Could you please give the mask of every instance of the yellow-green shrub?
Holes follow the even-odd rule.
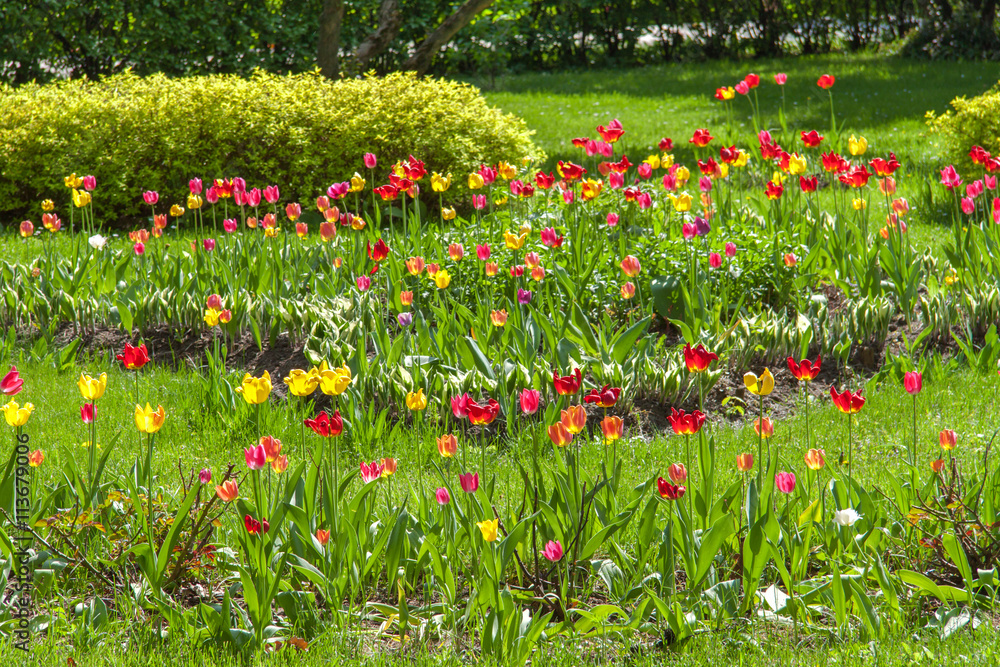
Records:
[[[388,165],[411,154],[425,161],[428,171],[452,172],[457,178],[445,201],[467,198],[464,176],[481,164],[543,157],[522,120],[489,107],[475,87],[448,81],[418,78],[409,73],[332,82],[315,73],[279,76],[258,72],[246,79],[231,74],[171,79],[162,75],[143,77],[127,73],[95,81],[78,80],[0,89],[0,221],[16,223],[29,212],[37,212],[40,199],[52,198],[64,213],[70,199],[62,178],[71,172],[96,175],[95,207],[98,220],[112,223],[150,214],[140,198],[144,190],[159,191],[161,204],[184,203],[189,179],[243,176],[249,187],[279,184],[283,200],[312,201],[333,182],[346,181],[356,171],[369,178],[362,161],[365,151],[378,155],[376,178],[385,183]]]
[[[940,133],[945,137],[947,149],[946,159],[966,171],[972,168],[968,150],[975,145],[982,146],[994,156],[1000,154],[1000,84],[983,94],[969,99],[963,96],[951,101],[952,109],[937,117],[932,111],[927,113],[926,118],[932,132]]]

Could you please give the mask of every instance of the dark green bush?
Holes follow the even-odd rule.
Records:
[[[310,202],[334,181],[346,181],[356,171],[369,178],[362,156],[367,151],[379,156],[376,178],[385,183],[388,165],[411,154],[425,161],[429,171],[452,172],[457,178],[446,198],[455,200],[466,195],[464,176],[482,164],[542,157],[523,121],[488,106],[476,87],[404,74],[332,82],[315,73],[279,76],[257,72],[250,79],[228,74],[174,79],[161,75],[142,77],[127,72],[97,81],[78,80],[0,89],[0,222],[15,224],[30,211],[38,212],[38,201],[51,197],[64,212],[70,200],[62,178],[71,172],[96,175],[98,188],[94,195],[97,220],[114,224],[149,214],[140,197],[144,190],[158,190],[162,203],[184,203],[189,179],[242,176],[250,187],[278,184],[284,200]]]

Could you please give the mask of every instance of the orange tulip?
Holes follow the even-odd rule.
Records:
[[[825,452],[821,449],[809,449],[804,456],[804,461],[808,468],[815,471],[819,470],[825,466],[825,458],[824,460]]]
[[[765,438],[773,437],[774,429],[773,423],[766,416],[763,420],[763,427],[761,427],[761,420],[757,418],[754,422],[755,433]]]
[[[742,453],[737,456],[737,469],[741,472],[746,472],[752,469],[754,460],[752,454],[746,453]]]
[[[324,546],[328,543],[330,536],[330,531],[322,529],[317,529],[316,534],[316,538],[319,543]]]
[[[436,438],[437,445],[439,453],[442,457],[449,458],[453,457],[457,451],[457,438],[452,434],[447,434],[440,437]]]
[[[602,431],[606,440],[611,441],[615,441],[619,439],[623,436],[623,422],[621,418],[616,416],[607,416],[602,420],[601,425]]]
[[[216,486],[216,494],[223,502],[231,502],[239,497],[238,487],[234,480],[227,480],[222,485]]]
[[[573,433],[568,430],[562,422],[558,422],[550,426],[547,429],[549,437],[556,446],[563,447],[569,444],[573,438]]]
[[[940,432],[939,439],[940,445],[944,450],[949,451],[956,447],[957,437],[956,432],[950,429],[945,429]]]
[[[561,421],[567,430],[574,434],[578,434],[585,428],[587,417],[585,409],[582,405],[570,405],[567,410],[561,411]]]

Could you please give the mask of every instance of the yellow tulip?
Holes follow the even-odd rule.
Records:
[[[78,178],[74,172],[71,175],[64,177],[64,183],[67,188],[79,188],[82,183],[82,178]]]
[[[280,232],[280,228],[274,227],[270,227],[265,230],[265,238],[276,238]]]
[[[754,395],[763,396],[769,395],[774,390],[774,379],[768,368],[766,368],[759,378],[753,373],[749,372],[744,375],[744,383],[747,389]]]
[[[481,175],[477,173],[471,173],[468,178],[468,185],[469,189],[475,190],[484,187],[485,183]]]
[[[51,212],[55,206],[54,202],[50,199],[46,199],[42,201],[41,206],[42,210],[46,212]]]
[[[440,270],[434,274],[432,278],[438,289],[445,289],[450,285],[451,277],[447,270]]]
[[[300,369],[292,369],[289,374],[283,381],[288,387],[291,394],[300,397],[310,396],[316,389],[319,383],[319,371],[315,368],[307,372]]]
[[[254,378],[248,373],[245,374],[241,386],[237,387],[236,391],[241,394],[246,402],[253,405],[264,403],[267,400],[272,389],[271,379],[268,371],[265,371],[260,378]]]
[[[772,175],[772,181],[777,185],[782,185],[785,179],[784,175],[779,171],[774,171]]]
[[[797,153],[790,156],[788,170],[791,175],[801,175],[806,171],[807,163],[804,157],[800,156]]]
[[[189,209],[196,209],[200,208],[203,204],[203,199],[200,195],[190,194],[187,199],[187,205]]]
[[[688,193],[681,193],[680,195],[676,195],[671,194],[669,195],[674,207],[677,212],[686,212],[690,210],[693,199]]]
[[[497,540],[498,526],[498,519],[492,520],[485,520],[477,523],[477,525],[481,531],[483,538],[488,542],[493,542]]]
[[[727,177],[729,173],[729,163],[720,163],[717,167],[717,177],[723,179]]]
[[[660,158],[658,154],[654,154],[647,157],[644,161],[647,165],[648,163],[652,169],[658,169],[660,166]]]
[[[97,379],[82,373],[78,382],[78,387],[83,398],[88,401],[92,401],[101,398],[105,392],[107,385],[107,373],[102,373]]]
[[[173,217],[179,217],[185,214],[185,208],[179,205],[175,204],[170,207],[170,215]]]
[[[356,231],[361,231],[366,225],[366,221],[360,216],[356,215],[351,218],[351,228]]]
[[[504,231],[504,240],[507,249],[514,250],[519,250],[524,244],[527,237],[526,232],[519,235],[515,235],[508,231]]]
[[[509,196],[505,195],[494,200],[494,205],[499,207],[505,205],[508,201],[508,197]]]
[[[747,165],[748,161],[748,152],[740,150],[737,158],[733,164],[736,167],[741,168]]]
[[[450,173],[445,176],[442,176],[436,172],[432,174],[431,179],[432,190],[435,192],[442,193],[448,190],[451,184],[451,175]]]
[[[597,197],[600,193],[603,187],[603,181],[596,181],[592,179],[588,179],[581,184],[581,199],[584,201],[588,201]]]
[[[417,392],[409,392],[406,396],[405,401],[407,408],[413,411],[421,411],[427,408],[427,398],[424,394],[422,388],[419,388]]]
[[[350,369],[346,364],[341,367],[330,369],[324,360],[318,369],[319,385],[321,391],[327,395],[339,395],[346,391],[352,380],[352,374]]]
[[[852,134],[848,141],[848,147],[849,151],[852,156],[858,156],[862,155],[866,152],[868,145],[867,140],[862,136],[857,138]]]
[[[866,200],[859,198],[855,198],[852,202],[852,206],[856,211],[860,211],[866,209],[867,205]]]
[[[134,416],[136,427],[142,433],[149,434],[153,434],[160,430],[165,420],[165,411],[161,404],[155,412],[148,402],[144,408],[137,404],[135,407]]]
[[[91,195],[85,191],[74,189],[72,194],[72,198],[75,206],[79,208],[86,206],[87,204],[91,202]]]
[[[445,220],[453,220],[456,216],[456,212],[454,208],[448,207],[443,207],[441,211],[442,217]]]
[[[689,169],[683,166],[679,166],[675,172],[675,176],[678,184],[681,188],[690,178],[690,173]]]
[[[34,409],[33,403],[26,403],[22,408],[17,402],[12,399],[9,403],[0,407],[4,413],[7,423],[11,426],[17,428],[25,425]]]
[[[674,163],[674,156],[668,153],[664,153],[660,159],[660,167],[664,169],[668,169],[672,167]]]
[[[498,175],[506,180],[511,180],[517,176],[517,168],[503,161],[500,161],[497,167],[497,171]]]
[[[210,327],[214,327],[219,325],[220,319],[221,311],[213,308],[210,308],[205,310],[204,320],[206,324]]]
[[[735,98],[735,91],[734,87],[724,87],[723,89],[722,96],[724,101],[729,101]]]
[[[356,172],[351,178],[350,181],[351,186],[350,188],[350,192],[360,192],[365,188],[366,184],[366,179]]]

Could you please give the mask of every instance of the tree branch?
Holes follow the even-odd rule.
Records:
[[[414,52],[404,64],[402,68],[416,71],[420,75],[424,74],[441,48],[451,40],[460,30],[466,26],[481,12],[493,4],[494,0],[466,0],[453,14],[446,19],[419,44]]]

